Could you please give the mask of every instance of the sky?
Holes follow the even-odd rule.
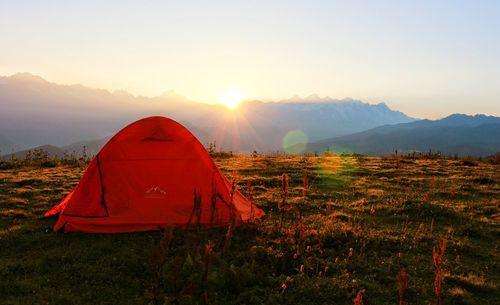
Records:
[[[49,1],[0,0],[0,75],[28,72],[39,75],[50,81],[63,84],[78,84],[111,90],[122,89],[137,95],[155,96],[171,90],[196,101],[215,102],[228,90],[239,91],[246,99],[277,100],[288,98],[294,95],[307,96],[314,93],[335,98],[352,98],[371,103],[386,102],[391,108],[419,118],[438,118],[453,113],[500,115],[500,0],[448,1],[355,1],[236,1]]]

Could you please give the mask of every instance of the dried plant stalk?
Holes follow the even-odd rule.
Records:
[[[282,200],[278,207],[278,211],[280,215],[279,226],[278,225],[280,232],[282,227],[283,222],[284,210],[286,205],[287,197],[288,199],[289,182],[289,178],[288,176],[285,172],[282,176]]]
[[[403,267],[398,273],[396,278],[397,280],[398,289],[399,295],[399,305],[403,305],[407,304],[405,301],[405,293],[406,291],[409,287],[409,281],[406,270]]]
[[[441,239],[437,241],[437,245],[433,246],[433,264],[436,271],[436,274],[434,282],[435,289],[436,299],[435,301],[437,305],[442,305],[442,286],[444,281],[445,271],[443,268],[444,260],[444,256],[446,248],[446,244],[447,240],[445,239]]]

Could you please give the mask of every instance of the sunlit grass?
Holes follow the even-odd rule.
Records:
[[[359,291],[366,289],[362,297],[365,304],[397,304],[399,299],[397,276],[403,267],[406,271],[410,284],[403,297],[411,304],[429,304],[434,302],[434,269],[432,263],[432,247],[437,239],[448,239],[444,260],[443,304],[497,304],[500,275],[495,270],[500,258],[498,253],[500,174],[497,165],[486,162],[470,167],[457,160],[403,159],[343,156],[295,157],[256,156],[215,158],[216,163],[227,176],[236,176],[239,190],[254,200],[268,215],[255,225],[236,228],[226,254],[222,254],[228,229],[175,230],[162,273],[156,279],[150,272],[150,256],[158,250],[159,232],[105,235],[93,234],[60,234],[51,232],[55,219],[43,219],[42,214],[60,200],[76,185],[86,167],[59,166],[54,168],[24,167],[0,171],[0,303],[13,304],[42,303],[59,304],[117,304],[153,303],[151,286],[158,287],[160,297],[183,304],[200,302],[203,293],[210,304],[350,304]],[[288,199],[284,210],[282,229],[278,230],[279,217],[278,204],[282,199],[282,177],[284,172],[289,176]],[[203,267],[206,262],[205,248],[209,239],[213,245],[209,266]],[[308,191],[304,203],[303,182],[304,172],[308,178]],[[297,217],[299,208],[304,218],[302,224]]]

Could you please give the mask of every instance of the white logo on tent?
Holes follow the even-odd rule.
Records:
[[[153,186],[145,192],[145,198],[166,198],[166,192],[158,186]]]

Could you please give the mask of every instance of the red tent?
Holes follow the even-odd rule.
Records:
[[[255,206],[236,190],[231,194],[232,185],[216,166],[201,143],[185,127],[170,119],[156,116],[143,119],[129,125],[116,134],[102,149],[92,161],[79,183],[72,192],[57,205],[47,212],[45,216],[60,214],[53,231],[63,228],[65,232],[99,232],[108,233],[155,230],[167,225],[181,225],[198,224],[212,226],[227,224],[231,221],[239,223],[262,217],[265,213]]]

